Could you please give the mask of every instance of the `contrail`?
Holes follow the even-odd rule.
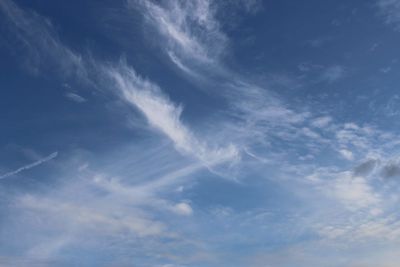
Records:
[[[30,164],[26,165],[8,173],[4,174],[0,176],[0,179],[3,179],[8,177],[19,173],[22,171],[27,170],[39,165],[55,158],[58,154],[58,152],[54,152],[48,156]]]

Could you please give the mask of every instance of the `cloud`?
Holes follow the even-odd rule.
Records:
[[[362,244],[366,242],[377,242],[381,241],[390,242],[395,240],[399,237],[400,225],[398,222],[396,214],[392,212],[390,197],[390,192],[380,181],[376,175],[376,166],[379,162],[373,159],[368,159],[358,165],[350,171],[338,171],[336,167],[331,168],[321,169],[315,172],[309,180],[321,194],[333,202],[325,202],[321,197],[315,198],[322,203],[317,206],[325,210],[317,211],[314,218],[305,222],[314,227],[318,234],[324,239],[328,239],[330,244],[341,247],[345,244]]]
[[[322,117],[309,121],[313,117],[310,112],[297,110],[284,102],[279,97],[266,87],[259,86],[252,81],[225,66],[222,55],[214,46],[223,47],[229,47],[229,40],[222,31],[220,25],[215,17],[216,11],[220,6],[210,1],[205,4],[201,4],[201,8],[197,7],[199,3],[195,1],[192,8],[188,5],[177,2],[166,2],[162,4],[156,4],[150,1],[142,1],[140,9],[153,27],[161,33],[160,39],[167,43],[161,47],[174,63],[189,77],[201,88],[220,88],[217,92],[215,90],[209,93],[220,96],[228,103],[229,110],[223,112],[225,116],[221,118],[223,127],[230,133],[225,133],[235,144],[238,149],[249,148],[252,144],[265,145],[269,139],[278,138],[282,140],[296,142],[302,137],[307,138],[307,145],[313,149],[318,149],[316,143],[326,143],[326,139],[322,138],[321,134],[305,126],[308,123],[315,128],[319,128],[323,131],[332,131],[323,128],[333,123],[329,116]],[[345,70],[343,66],[335,65],[321,70],[319,65],[317,75],[321,81],[333,82],[343,78]],[[203,16],[199,15],[196,10],[203,10]],[[347,158],[351,158],[350,153],[346,153]],[[208,51],[216,51],[216,53],[208,53]]]
[[[389,242],[396,239],[400,237],[400,225],[398,221],[393,217],[389,216],[382,216],[371,219],[371,218],[354,219],[355,220],[344,225],[332,225],[326,226],[320,229],[319,233],[323,236],[330,239],[345,240],[348,242],[365,242],[372,239],[379,240],[383,240]]]
[[[312,139],[320,140],[322,139],[320,135],[317,133],[306,127],[304,127],[301,129],[301,133],[306,136]]]
[[[0,179],[3,179],[17,174],[23,171],[28,170],[44,163],[53,159],[57,157],[58,153],[59,152],[54,152],[48,156],[37,161],[19,168],[13,171],[7,173],[0,176]]]
[[[243,0],[238,2],[245,7],[246,12],[252,13],[254,14],[260,12],[263,8],[263,4],[261,0]]]
[[[365,177],[357,175],[356,177],[352,171],[337,171],[326,168],[327,169],[321,168],[308,176],[308,180],[312,182],[317,189],[342,205],[348,210],[353,211],[363,210],[370,211],[380,207],[382,199],[380,195],[370,183],[370,181]]]
[[[192,214],[193,212],[193,211],[190,205],[186,203],[182,202],[177,204],[173,207],[173,210],[178,214],[187,216]]]
[[[386,23],[394,26],[396,30],[400,30],[400,1],[396,0],[377,0],[376,2],[380,12]]]
[[[2,18],[5,22],[5,29],[11,32],[15,40],[12,40],[12,50],[19,51],[24,68],[33,74],[37,75],[42,71],[51,72],[55,71],[66,77],[70,78],[75,76],[79,77],[80,81],[89,82],[87,77],[88,73],[81,56],[70,49],[63,45],[56,33],[51,22],[47,19],[30,10],[24,10],[20,8],[13,2],[9,0],[0,0],[0,14],[2,14]]]
[[[131,0],[128,2],[131,8],[141,8],[148,21],[157,28],[167,41],[166,48],[167,52],[180,58],[180,61],[189,58],[208,64],[213,62],[215,57],[217,57],[222,53],[225,46],[226,37],[220,30],[219,22],[214,17],[215,10],[213,9],[212,2],[208,0],[204,1],[197,0],[188,2],[186,1],[167,1],[159,5],[145,0],[141,1]]]
[[[99,245],[114,253],[121,249],[128,247],[138,253],[145,253],[150,258],[150,254],[162,253],[162,260],[169,257],[163,253],[174,254],[180,254],[171,247],[186,243],[181,220],[189,220],[195,213],[190,201],[181,197],[182,192],[176,191],[176,187],[191,184],[200,170],[204,170],[204,164],[187,159],[176,152],[172,146],[155,138],[154,144],[137,142],[125,147],[112,155],[99,156],[108,163],[102,165],[101,171],[92,169],[88,164],[82,169],[82,160],[64,161],[62,170],[57,173],[63,183],[55,183],[51,180],[46,182],[46,189],[38,191],[29,190],[15,194],[10,193],[7,197],[12,200],[14,209],[9,211],[16,219],[9,218],[11,223],[1,229],[12,233],[22,227],[28,231],[18,231],[19,239],[12,239],[10,246],[26,243],[23,248],[18,249],[21,257],[25,256],[34,259],[60,260],[64,250],[85,249],[93,249],[97,252],[88,252],[91,259],[98,253]],[[185,250],[195,245],[192,240]],[[131,255],[118,255],[126,260]],[[82,159],[79,154],[71,157]],[[100,161],[93,158],[93,165]],[[166,237],[170,242],[164,243]],[[140,247],[132,246],[140,243]],[[35,229],[32,234],[29,229]]]
[[[110,67],[102,62],[93,63],[92,57],[83,57],[74,52],[61,42],[53,28],[50,21],[29,10],[23,10],[9,0],[1,0],[0,5],[9,22],[15,36],[28,44],[27,50],[35,65],[39,67],[43,58],[55,64],[57,69],[66,77],[72,77],[92,85],[97,84],[97,89],[109,90],[137,108],[146,118],[149,124],[169,138],[180,152],[194,157],[201,161],[209,168],[224,162],[232,162],[238,159],[239,154],[238,150],[232,143],[223,148],[211,148],[204,142],[199,140],[181,121],[182,106],[173,104],[157,85],[139,76],[134,69],[123,63],[116,67]],[[170,2],[167,7],[173,10],[171,14],[163,8],[148,1],[129,1],[130,5],[140,4],[140,8],[144,8],[148,11],[148,15],[154,15],[153,19],[165,26],[164,30],[168,36],[172,35],[175,43],[179,44],[178,51],[185,51],[189,54],[194,52],[206,61],[208,51],[202,54],[202,46],[191,34],[189,26],[192,22],[198,24],[205,38],[213,31],[217,37],[218,27],[217,22],[213,20],[212,12],[210,8],[211,3],[204,1],[196,1],[192,3],[180,2]],[[76,93],[68,92],[65,96],[76,102],[81,103],[86,100]],[[99,73],[106,74],[105,77],[99,77]],[[103,84],[113,84],[111,88]],[[190,11],[190,15],[184,13]]]
[[[339,152],[344,158],[348,160],[352,160],[354,159],[354,155],[353,154],[350,150],[346,149],[340,149]]]
[[[314,119],[313,120],[311,123],[312,126],[318,128],[322,128],[327,127],[332,120],[333,119],[329,116],[325,116],[321,117],[318,117]]]
[[[345,76],[345,71],[344,67],[337,65],[336,66],[332,66],[325,69],[321,75],[321,79],[322,81],[326,81],[330,83],[334,82],[338,80],[339,80]]]
[[[344,204],[351,210],[355,210],[363,208],[367,208],[375,205],[380,202],[380,197],[375,193],[373,189],[363,177],[353,177],[349,172],[345,172],[338,175],[334,181],[329,185],[332,190],[332,195]]]
[[[31,195],[27,195],[20,198],[18,203],[21,207],[42,212],[51,218],[56,218],[59,216],[63,218],[63,222],[59,221],[61,225],[71,226],[75,225],[81,229],[85,229],[99,231],[122,232],[126,230],[130,231],[140,236],[146,236],[159,235],[163,232],[163,228],[162,224],[147,219],[143,216],[135,216],[128,214],[122,214],[117,210],[113,211],[107,207],[99,208],[95,206],[85,205],[73,201],[57,200],[57,198],[49,198],[38,197]]]
[[[67,98],[77,103],[83,103],[87,101],[85,98],[77,94],[71,92],[67,92],[65,95]]]
[[[359,148],[364,149],[368,148],[372,146],[371,142],[375,134],[374,130],[367,127],[361,127],[354,123],[346,123],[342,125],[337,129],[335,134],[338,142],[342,147],[353,146]]]
[[[382,171],[382,177],[385,178],[393,178],[400,177],[400,165],[396,162],[390,162],[383,166]]]
[[[142,76],[125,62],[115,65],[98,62],[96,70],[104,83],[99,89],[114,93],[141,114],[151,127],[169,140],[168,144],[156,144],[165,147],[149,153],[148,142],[131,139],[138,150],[120,152],[122,157],[107,154],[98,162],[110,161],[102,166],[110,173],[91,173],[90,164],[74,166],[79,172],[67,175],[63,185],[49,185],[50,192],[26,193],[15,196],[19,216],[34,215],[18,222],[26,229],[35,229],[34,234],[45,236],[49,232],[61,234],[50,238],[48,244],[41,239],[33,245],[27,244],[28,254],[53,256],[73,242],[80,249],[92,238],[113,252],[128,244],[129,253],[142,254],[149,258],[182,262],[188,255],[178,255],[170,246],[184,239],[197,248],[210,248],[193,238],[196,234],[186,232],[186,220],[200,227],[217,229],[222,238],[212,237],[213,244],[244,244],[252,246],[267,232],[272,233],[274,238],[287,242],[303,240],[304,232],[313,238],[317,238],[307,220],[314,215],[318,215],[316,221],[325,221],[315,228],[320,236],[332,239],[350,240],[353,234],[358,237],[396,236],[397,227],[395,218],[384,217],[387,200],[377,186],[379,179],[372,180],[379,163],[367,159],[348,171],[340,169],[341,160],[334,168],[319,172],[314,170],[326,160],[331,161],[329,152],[339,152],[350,161],[365,154],[368,158],[381,153],[376,147],[381,145],[379,137],[382,133],[367,125],[361,126],[355,123],[340,124],[329,116],[314,116],[309,108],[297,109],[290,103],[285,102],[271,92],[267,86],[261,86],[224,66],[223,55],[229,47],[228,40],[215,17],[215,3],[210,1],[169,1],[163,2],[129,1],[131,7],[146,11],[145,16],[159,31],[164,52],[179,69],[197,79],[205,78],[212,89],[218,88],[218,92],[210,91],[214,95],[223,96],[225,106],[210,118],[199,133],[181,116],[185,108],[172,100],[164,90],[149,79]],[[284,217],[278,226],[266,224],[269,211],[253,217],[251,211],[243,213],[233,224],[246,226],[236,231],[226,225],[229,216],[238,218],[236,209],[226,208],[218,212],[222,228],[199,224],[205,211],[196,211],[197,205],[182,195],[185,191],[174,189],[197,178],[205,167],[215,174],[214,167],[220,164],[235,162],[243,149],[252,161],[252,172],[261,186],[265,180],[277,182],[285,188],[296,187],[296,216],[303,207],[308,212],[295,228],[298,217]],[[312,156],[312,163],[295,166],[294,161],[303,150],[316,151],[322,147],[325,157]],[[70,56],[69,50],[56,38],[44,38],[57,44],[51,46],[61,58]],[[332,82],[342,78],[341,70],[333,69],[323,77],[325,81]],[[307,180],[307,189],[303,195],[297,187],[299,180]],[[310,169],[315,171],[310,179],[305,179],[303,174]],[[249,229],[256,229],[255,239],[247,238]],[[86,59],[81,56],[80,63],[87,73]],[[398,171],[389,169],[385,176],[391,176]],[[159,135],[145,137],[159,142]],[[276,230],[280,227],[287,228],[284,234]],[[315,197],[314,187],[322,194]],[[35,48],[30,50],[32,54],[42,50]],[[42,41],[29,42],[33,47]],[[360,217],[353,225],[348,222]],[[38,30],[46,35],[53,32]],[[312,198],[312,203],[305,203],[308,198]],[[265,265],[265,260],[260,260],[259,265]],[[131,247],[138,243],[141,248]],[[296,256],[304,256],[300,251]],[[198,235],[204,234],[200,229]],[[186,247],[182,251],[187,254]]]
[[[182,106],[176,106],[162,93],[159,87],[149,81],[144,79],[137,75],[135,71],[122,62],[118,67],[106,68],[105,71],[113,80],[117,89],[119,90],[123,98],[129,103],[136,107],[146,118],[150,125],[161,132],[172,141],[177,149],[185,154],[192,155],[208,166],[210,166],[228,161],[234,161],[238,156],[238,152],[235,146],[232,144],[225,148],[209,149],[206,144],[198,140],[190,130],[182,122],[180,118],[182,111]]]
[[[131,8],[139,8],[152,27],[161,33],[159,37],[163,44],[160,48],[168,55],[172,62],[200,88],[219,88],[208,92],[227,101],[228,110],[219,111],[226,116],[220,119],[225,130],[220,134],[232,140],[238,150],[258,141],[264,142],[270,136],[295,139],[297,135],[295,126],[304,122],[310,114],[292,109],[281,100],[267,88],[259,86],[239,73],[231,70],[224,63],[224,56],[229,47],[229,40],[223,32],[219,22],[216,18],[216,10],[225,6],[212,1],[193,1],[189,3],[177,1],[167,1],[161,4],[156,4],[151,1],[139,1],[140,5],[134,5],[137,1],[129,1]],[[221,125],[214,126],[221,132]]]
[[[93,179],[93,184],[98,187],[110,193],[124,202],[129,202],[131,205],[139,207],[150,207],[162,211],[170,211],[176,214],[188,216],[194,212],[188,202],[172,203],[163,199],[158,196],[161,192],[168,191],[167,189],[172,187],[174,184],[179,183],[180,178],[186,178],[199,169],[190,166],[168,173],[161,177],[157,177],[156,181],[147,182],[132,186],[121,182],[114,178],[107,178],[97,174]]]
[[[368,159],[368,160],[362,163],[355,167],[353,171],[355,176],[366,176],[373,172],[374,170],[377,166],[379,162],[375,159]]]

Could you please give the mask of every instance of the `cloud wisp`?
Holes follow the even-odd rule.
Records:
[[[173,59],[174,55],[187,63],[186,59],[193,59],[203,64],[207,64],[212,65],[216,63],[215,59],[222,54],[225,47],[226,37],[220,30],[219,22],[214,18],[215,12],[214,3],[208,0],[204,1],[197,0],[189,2],[183,1],[166,1],[162,6],[146,0],[142,1],[131,0],[127,2],[131,8],[142,8],[145,16],[148,21],[159,30],[159,31],[167,40],[166,52]]]
[[[76,102],[77,103],[83,103],[87,101],[85,98],[75,93],[69,92],[68,91],[65,95],[65,97],[66,97],[72,101]]]
[[[234,161],[238,156],[238,152],[234,145],[228,145],[228,147],[219,149],[211,149],[204,143],[198,140],[190,130],[182,122],[180,117],[182,112],[182,106],[176,106],[162,93],[159,87],[149,81],[142,78],[131,68],[122,62],[117,68],[105,68],[106,73],[115,81],[115,86],[120,92],[123,98],[129,103],[135,106],[146,118],[150,125],[161,132],[171,140],[177,149],[185,154],[192,155],[209,167],[228,161]]]
[[[4,21],[4,28],[13,34],[9,35],[14,37],[14,41],[13,49],[16,49],[22,56],[21,60],[23,63],[22,67],[34,75],[39,75],[42,71],[51,72],[55,71],[61,75],[67,77],[79,77],[80,82],[90,83],[88,78],[87,67],[84,62],[82,56],[63,45],[60,39],[55,32],[53,26],[49,20],[42,17],[33,11],[29,10],[24,10],[20,8],[12,0],[0,0],[0,12]]]
[[[19,168],[13,171],[0,175],[0,179],[4,179],[11,176],[16,175],[23,171],[28,170],[42,164],[51,160],[57,157],[58,156],[58,152],[54,152],[52,153],[46,157],[43,158],[37,161]]]
[[[396,0],[377,0],[376,3],[380,11],[382,16],[387,24],[392,25],[394,26],[397,31],[400,31],[400,1]]]

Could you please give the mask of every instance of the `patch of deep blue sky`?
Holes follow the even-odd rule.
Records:
[[[272,254],[276,250],[304,244],[310,254],[337,253],[349,260],[331,266],[352,266],[351,249],[329,253],[330,247],[321,253],[314,242],[318,242],[320,233],[306,224],[322,214],[338,215],[340,225],[347,213],[342,211],[339,202],[348,200],[347,195],[338,201],[314,198],[308,187],[297,180],[289,182],[293,175],[304,175],[311,166],[319,173],[323,167],[337,167],[329,171],[350,170],[368,155],[358,155],[353,163],[353,155],[341,158],[335,149],[324,143],[318,147],[301,139],[280,135],[280,128],[264,128],[274,131],[265,143],[250,142],[243,147],[250,150],[247,154],[242,151],[240,162],[214,167],[207,166],[196,172],[190,172],[183,187],[159,192],[157,205],[169,206],[163,212],[151,205],[138,204],[138,210],[128,210],[169,226],[181,235],[182,239],[173,236],[131,238],[128,229],[109,236],[90,230],[87,243],[80,245],[72,229],[82,221],[73,217],[67,232],[48,206],[40,206],[45,212],[35,220],[35,210],[25,195],[68,203],[60,206],[71,216],[70,203],[96,199],[89,211],[98,211],[112,227],[117,216],[111,211],[113,202],[121,211],[127,204],[113,190],[112,182],[115,177],[132,186],[159,178],[193,162],[193,158],[181,153],[160,131],[154,131],[138,109],[128,105],[110,90],[101,89],[102,76],[92,83],[83,82],[72,75],[65,75],[56,63],[64,58],[53,58],[35,47],[35,29],[21,42],[6,15],[0,18],[0,84],[1,88],[0,109],[0,176],[58,151],[56,159],[0,180],[0,243],[8,243],[0,248],[0,265],[21,258],[59,262],[66,265],[81,261],[86,266],[103,266],[104,262],[125,266],[224,266],[260,266],[258,253],[266,253],[270,262],[276,262],[280,252]],[[286,107],[314,117],[328,116],[338,124],[372,125],[378,129],[396,134],[399,126],[398,63],[399,33],[394,25],[385,22],[385,14],[378,6],[379,1],[271,1],[258,1],[254,10],[244,12],[243,3],[212,3],[211,8],[216,9],[215,18],[229,40],[222,61],[231,71],[266,90],[283,102]],[[218,83],[202,83],[186,77],[170,60],[163,49],[167,44],[155,27],[146,22],[146,16],[138,0],[138,8],[127,8],[126,1],[15,1],[15,7],[27,11],[23,15],[42,22],[32,27],[45,27],[64,46],[81,55],[84,59],[111,65],[121,61],[132,67],[141,76],[158,85],[172,102],[183,107],[182,120],[197,136],[207,135],[207,128],[227,126],[220,121],[230,104],[228,100],[215,92],[221,89]],[[194,210],[190,217],[171,217],[169,204],[182,201]],[[96,171],[111,176],[109,188],[92,188],[84,175],[97,177]],[[310,152],[317,151],[318,156],[296,170],[287,170],[289,164],[298,165]],[[335,137],[336,132],[316,129],[317,133],[328,140]],[[365,179],[373,188],[381,186],[380,182]],[[76,200],[67,194],[74,192],[74,184],[78,184]],[[282,261],[273,266],[292,266],[290,261]],[[46,229],[46,213],[54,224]],[[300,265],[318,261],[302,258]],[[299,122],[294,127],[301,129],[309,126]],[[314,211],[319,205],[326,206],[326,211]],[[395,199],[384,207],[390,212]],[[98,207],[107,202],[110,210]],[[200,246],[204,255],[195,255]],[[29,203],[28,208],[13,203]],[[49,242],[46,249],[37,244]],[[218,76],[222,85],[228,82]],[[379,142],[372,140],[373,145],[379,147]],[[91,172],[83,174],[88,165]],[[394,212],[390,218],[398,217]]]

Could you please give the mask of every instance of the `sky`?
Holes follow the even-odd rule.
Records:
[[[400,0],[361,0],[347,1],[237,0],[227,1],[205,0],[92,0],[72,1],[0,0],[0,266],[167,267],[310,267],[395,267],[400,261],[400,141],[398,137],[400,126],[399,56],[400,38]]]

